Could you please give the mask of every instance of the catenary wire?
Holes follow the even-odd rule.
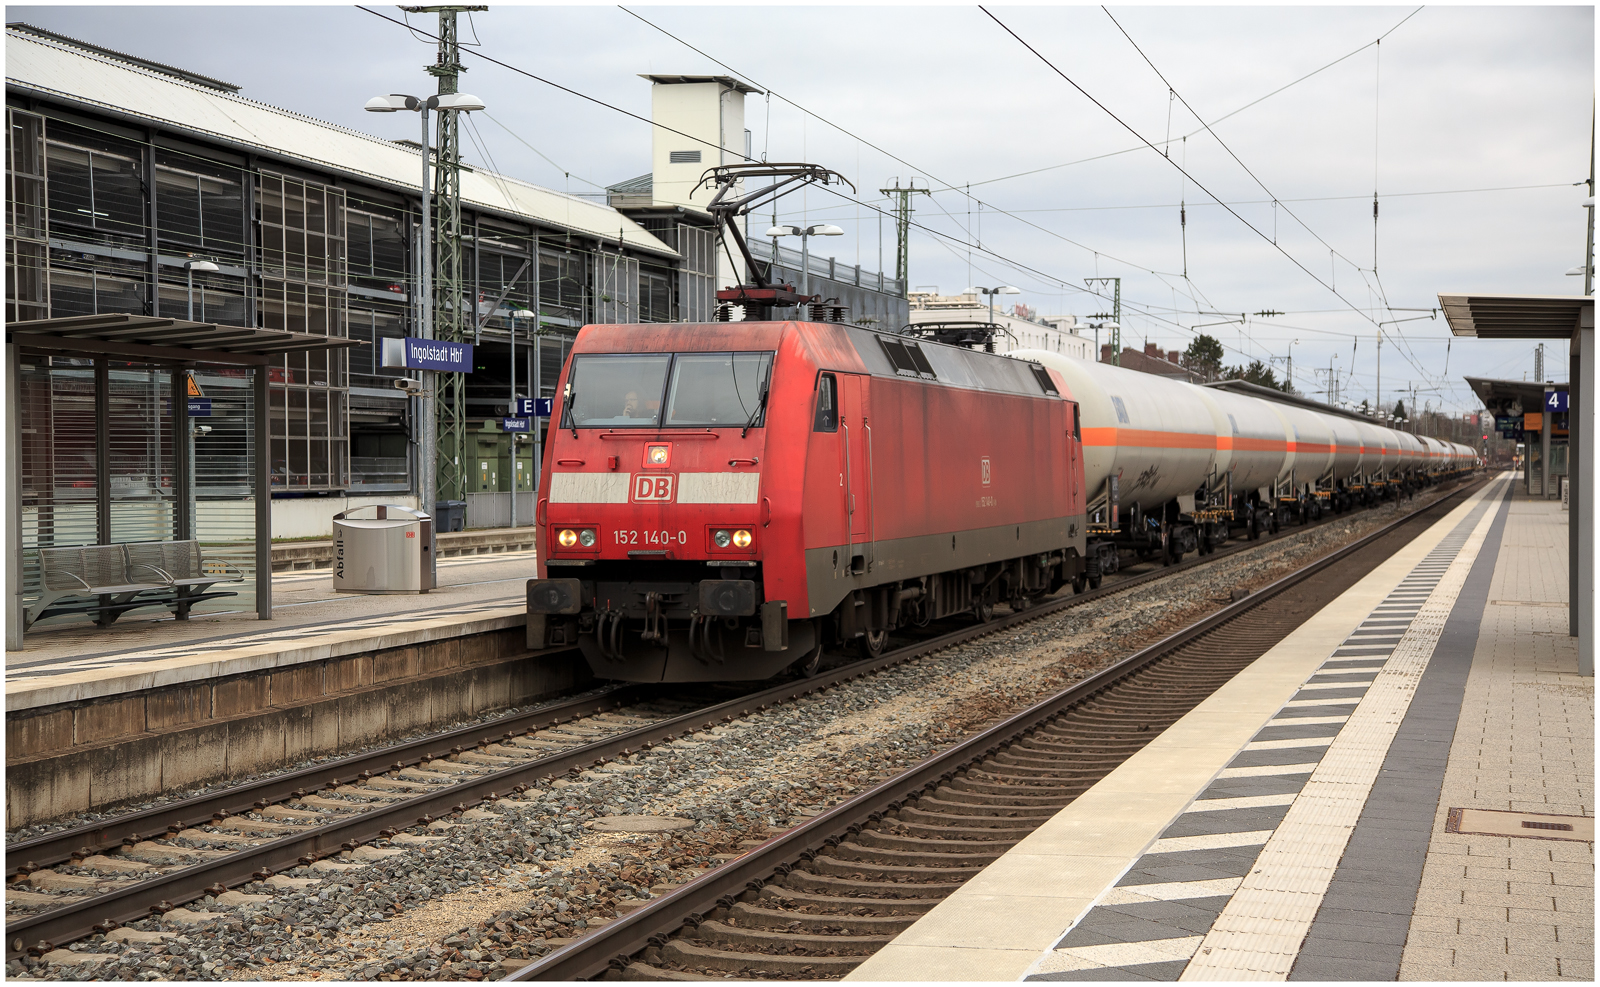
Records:
[[[1271,238],[1253,225],[1191,175],[1184,171],[1185,176],[1242,223],[1268,243],[1298,268],[1349,306],[1351,310],[1374,324],[1380,334],[1386,334],[1373,318],[1338,292],[1280,246],[1272,242]],[[1161,153],[1157,148],[1107,107],[1096,99],[984,6],[978,8],[1059,76],[1152,150]],[[1413,363],[1414,369],[1426,379],[1431,376]],[[1181,165],[1162,155],[1172,166],[1183,170]]]

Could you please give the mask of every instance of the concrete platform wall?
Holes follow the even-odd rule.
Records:
[[[573,653],[527,654],[522,626],[512,628],[195,683],[189,683],[97,700],[14,712],[7,715],[6,758],[7,828],[15,828],[85,811],[99,811],[223,781],[291,767],[304,760],[447,725],[481,713],[505,709],[590,683],[587,665]]]

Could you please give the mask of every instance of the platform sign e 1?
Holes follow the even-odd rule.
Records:
[[[530,431],[530,422],[528,418],[510,417],[501,418],[503,431],[510,433],[520,432],[525,433]]]
[[[400,339],[386,338],[382,340],[381,362],[383,366],[419,370],[433,370],[471,373],[473,368],[473,344],[405,337]]]
[[[518,398],[516,402],[515,415],[520,418],[530,418],[535,417],[546,418],[551,417],[553,398]]]
[[[1554,390],[1545,392],[1543,408],[1546,412],[1555,413],[1561,413],[1569,411],[1569,392],[1565,390]]]

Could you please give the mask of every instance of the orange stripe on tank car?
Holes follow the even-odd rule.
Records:
[[[1151,430],[1120,429],[1113,427],[1083,428],[1083,441],[1085,445],[1102,447],[1185,448],[1213,450],[1221,447],[1217,436],[1209,434],[1182,433]]]
[[[1083,441],[1085,445],[1102,447],[1109,446],[1153,448],[1185,448],[1210,450],[1285,451],[1287,447],[1284,441],[1152,430],[1121,429],[1112,427],[1083,428]]]
[[[1289,451],[1295,447],[1281,440],[1246,438],[1241,438],[1232,439],[1234,449],[1244,451],[1256,451],[1279,452]]]

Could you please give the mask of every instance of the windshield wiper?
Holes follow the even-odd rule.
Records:
[[[764,409],[770,390],[770,386],[762,391],[758,403],[757,408],[753,410],[746,422],[741,433],[741,438],[747,437],[748,431],[752,428]]]

